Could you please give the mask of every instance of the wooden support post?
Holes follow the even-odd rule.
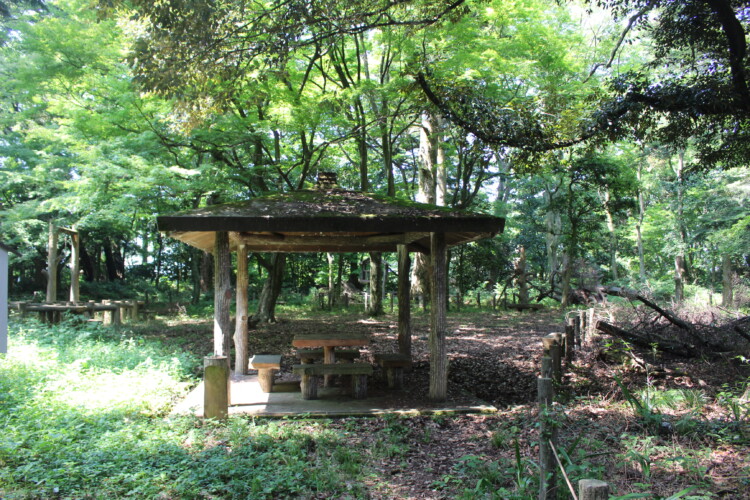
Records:
[[[301,393],[302,399],[309,400],[317,399],[317,389],[319,382],[319,376],[310,374],[304,372],[301,377]]]
[[[574,355],[575,339],[575,334],[574,319],[570,317],[566,319],[565,336],[565,356],[566,364],[572,363]]]
[[[583,479],[578,482],[579,489],[578,500],[607,500],[609,497],[609,487],[608,483],[599,480],[587,479]]]
[[[46,297],[46,302],[53,303],[57,300],[57,260],[58,230],[52,221],[49,224],[48,249],[48,279]]]
[[[214,253],[214,355],[224,357],[226,362],[230,364],[229,355],[231,333],[230,304],[232,293],[230,280],[231,276],[231,258],[228,233],[223,231],[215,232]]]
[[[236,324],[234,336],[235,352],[235,373],[245,375],[248,371],[249,356],[248,353],[248,289],[249,285],[248,258],[247,246],[242,242],[237,248],[236,303]]]
[[[223,356],[208,356],[204,358],[204,417],[223,420],[227,417],[230,398],[229,368],[227,359]]]
[[[573,315],[572,320],[573,318],[574,333],[575,345],[577,349],[581,349],[581,325],[582,321],[580,312],[576,311]]]
[[[553,390],[553,383],[551,379],[547,378],[538,378],[538,399],[540,426],[539,447],[540,483],[539,500],[554,500],[557,496],[556,480],[557,470],[554,456],[550,441],[556,444],[556,426],[550,422],[549,413],[554,395]]]
[[[399,353],[406,355],[411,357],[411,319],[410,310],[411,306],[410,293],[411,284],[410,281],[410,270],[411,264],[408,251],[406,245],[398,245],[398,337]]]
[[[367,375],[360,375],[354,374],[351,376],[352,380],[352,395],[354,399],[366,399],[367,395]]]
[[[431,259],[432,263],[431,298],[431,329],[429,337],[430,357],[430,377],[429,398],[434,401],[441,401],[446,399],[447,395],[448,362],[445,341],[447,326],[446,312],[447,308],[447,247],[445,233],[431,233]]]

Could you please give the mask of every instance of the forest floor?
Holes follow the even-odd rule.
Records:
[[[663,357],[641,351],[638,356],[647,357],[661,370],[648,373],[630,363],[626,351],[633,348],[603,337],[578,352],[557,392],[556,417],[559,427],[559,452],[571,479],[600,478],[610,483],[615,495],[638,494],[651,498],[665,498],[692,487],[684,498],[750,498],[750,405],[739,398],[750,373],[748,366],[730,357],[723,361]],[[472,311],[450,313],[447,343],[449,362],[449,402],[461,403],[467,392],[498,408],[498,413],[473,415],[330,419],[328,425],[341,431],[366,450],[381,450],[367,460],[373,473],[367,481],[371,498],[484,498],[487,484],[496,484],[500,477],[513,478],[504,490],[494,489],[495,498],[504,498],[512,492],[519,498],[535,497],[538,451],[536,381],[541,355],[541,340],[547,333],[564,331],[564,313],[557,310],[527,313]],[[250,353],[278,352],[285,354],[281,378],[290,380],[293,361],[291,343],[293,335],[321,328],[371,334],[371,345],[363,350],[363,360],[371,362],[373,352],[395,352],[397,325],[395,315],[365,319],[352,313],[307,315],[260,327],[250,332]],[[428,314],[416,314],[413,318],[413,370],[405,375],[405,388],[400,395],[414,408],[427,403],[429,371]],[[163,329],[159,335],[172,337],[199,356],[211,351],[210,323],[179,321],[180,328]],[[615,377],[632,393],[629,403]],[[373,390],[382,389],[383,378],[375,377]]]

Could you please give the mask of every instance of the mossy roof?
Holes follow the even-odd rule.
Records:
[[[444,232],[449,246],[495,235],[503,230],[505,219],[489,215],[468,212],[371,194],[334,188],[327,190],[308,190],[264,196],[237,203],[214,205],[157,217],[158,229],[177,239],[204,250],[212,251],[215,231],[229,231],[232,247],[244,242],[250,251],[306,252],[327,251],[395,251],[398,244],[405,244],[415,251],[428,251],[430,232]]]

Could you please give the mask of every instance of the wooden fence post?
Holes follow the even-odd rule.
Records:
[[[565,356],[566,364],[572,363],[574,354],[575,332],[574,323],[574,319],[570,317],[566,319],[565,334]]]
[[[586,338],[588,343],[591,343],[595,329],[595,322],[596,324],[595,315],[595,310],[596,309],[592,308],[588,310],[587,327]]]
[[[558,333],[551,333],[542,339],[543,345],[544,355],[551,357],[552,373],[552,378],[556,384],[561,383],[562,377],[562,365],[561,361],[562,355],[562,335]]]
[[[554,456],[550,442],[555,443],[557,437],[556,426],[549,421],[549,411],[552,405],[553,396],[554,396],[552,379],[539,377],[538,380],[538,397],[540,428],[539,441],[540,489],[539,492],[539,500],[555,500],[557,496],[556,480],[557,476],[557,470]]]
[[[587,479],[579,480],[579,493],[578,500],[607,500],[609,497],[609,487],[608,483],[599,480]]]
[[[576,311],[573,316],[574,335],[576,348],[579,349],[581,348],[581,326],[582,322],[581,315],[580,311]]]
[[[228,361],[226,356],[206,356],[204,359],[204,417],[223,420],[227,417],[230,394],[229,377],[229,368]]]

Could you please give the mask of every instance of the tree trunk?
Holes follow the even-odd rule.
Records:
[[[446,292],[447,280],[446,270],[447,254],[446,238],[444,233],[431,233],[432,280],[431,311],[431,328],[429,337],[430,359],[430,375],[429,398],[435,401],[443,401],[447,396],[448,361],[445,340],[447,326],[446,310],[447,300]]]
[[[398,248],[398,342],[400,353],[411,357],[411,335],[410,310],[411,306],[410,295],[410,285],[409,281],[410,273],[410,260],[408,250],[405,245],[399,245]]]
[[[326,254],[328,263],[328,303],[327,305],[329,309],[332,309],[334,302],[335,290],[334,267],[334,254],[329,252]]]
[[[213,267],[214,269],[213,255],[207,252],[202,252],[201,258],[200,283],[200,288],[202,293],[206,293],[211,290],[213,281]]]
[[[547,254],[547,273],[550,289],[554,292],[557,275],[559,268],[559,256],[558,251],[560,236],[562,228],[562,222],[559,210],[554,205],[557,188],[553,191],[547,186],[544,192],[544,199],[548,206],[545,218],[545,224],[546,228],[545,239]]]
[[[383,314],[383,275],[383,261],[381,252],[370,252],[370,293],[371,297],[368,315],[373,316],[378,316]]]
[[[637,247],[639,262],[639,277],[641,282],[645,282],[646,278],[645,260],[642,235],[641,231],[645,215],[645,203],[642,186],[642,167],[639,161],[637,172],[638,186],[638,205],[639,209],[638,218],[636,225]]]
[[[202,251],[196,248],[192,248],[190,254],[191,278],[192,291],[191,300],[191,304],[196,304],[200,301],[201,291],[201,283],[200,262],[202,258]]]
[[[688,274],[687,261],[685,256],[687,245],[687,231],[684,216],[684,151],[678,152],[678,161],[674,169],[676,175],[677,191],[677,220],[679,243],[678,253],[675,257],[675,301],[680,304],[684,299],[684,281],[688,279]]]
[[[435,174],[436,152],[433,130],[433,116],[425,110],[422,114],[422,123],[420,130],[419,164],[418,173],[418,189],[416,201],[423,203],[435,203]],[[424,306],[431,293],[430,273],[429,269],[430,263],[428,257],[421,253],[417,253],[414,258],[411,277],[412,293],[419,295]]]
[[[161,232],[157,232],[157,249],[156,264],[154,281],[154,285],[157,290],[159,289],[159,284],[161,276],[162,265],[163,247],[163,236]]]
[[[613,215],[611,209],[611,194],[608,188],[603,191],[604,206],[609,236],[609,247],[611,276],[613,281],[618,279],[617,262],[617,241],[615,224]]]
[[[435,204],[439,206],[445,206],[447,201],[447,173],[445,157],[445,153],[443,145],[443,130],[444,126],[442,118],[438,116],[434,118],[433,137],[432,142],[435,148],[435,164],[434,168],[435,176]]]
[[[675,302],[679,304],[684,301],[684,288],[685,266],[685,260],[683,255],[677,255],[674,257],[675,271],[674,281],[675,283]]]
[[[56,302],[57,298],[58,253],[57,249],[58,243],[58,231],[53,222],[49,222],[48,249],[47,282],[46,301],[49,302]]]
[[[79,258],[80,240],[79,235],[73,227],[74,232],[70,234],[71,240],[70,274],[71,272],[70,283],[70,293],[69,300],[73,302],[78,302],[80,298],[80,288],[79,284],[80,274],[80,256]]]
[[[230,306],[232,297],[231,282],[231,255],[229,247],[229,238],[227,232],[217,231],[215,236],[214,253],[214,355],[227,357],[227,365],[231,367],[230,354],[231,327]]]
[[[722,307],[732,307],[733,303],[733,269],[731,256],[727,255],[722,255]]]
[[[528,285],[527,280],[526,264],[525,247],[519,247],[519,256],[516,260],[515,267],[516,282],[519,290],[519,296],[518,303],[521,305],[529,305]]]
[[[258,322],[271,323],[276,322],[275,313],[275,306],[281,289],[286,258],[286,253],[272,253],[271,262],[264,266],[268,271],[268,275],[264,283],[259,300],[257,311],[254,320]]]

